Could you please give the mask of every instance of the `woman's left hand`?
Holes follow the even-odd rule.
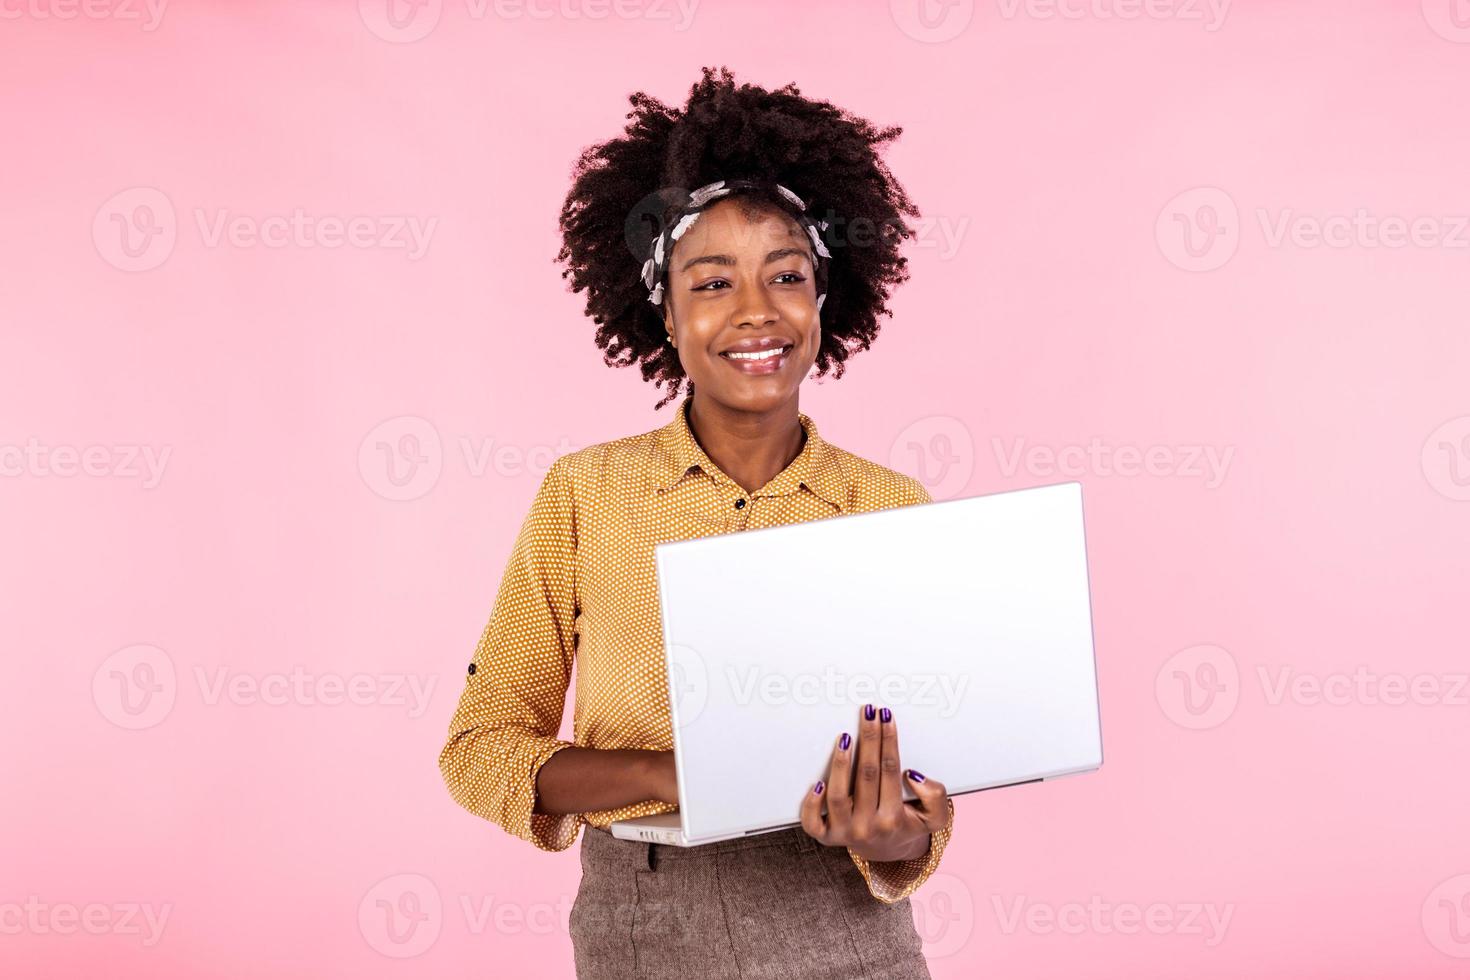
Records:
[[[870,861],[912,860],[924,856],[929,850],[931,833],[943,829],[949,821],[948,795],[942,783],[900,766],[896,723],[889,709],[876,710],[869,704],[861,709],[856,742],[845,733],[837,739],[826,780],[820,780],[806,795],[801,808],[801,826],[806,833],[826,846],[848,846],[858,855]],[[904,779],[918,799],[913,804],[904,802],[902,794]]]

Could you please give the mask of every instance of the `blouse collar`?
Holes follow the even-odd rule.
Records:
[[[836,450],[820,436],[813,420],[806,413],[798,412],[798,419],[806,434],[806,441],[797,458],[760,491],[765,495],[779,495],[794,492],[801,484],[843,512],[846,498],[847,480]],[[705,453],[692,434],[687,415],[693,395],[686,395],[672,421],[657,431],[656,449],[659,472],[656,485],[661,492],[672,488],[695,466],[718,482],[737,486]]]

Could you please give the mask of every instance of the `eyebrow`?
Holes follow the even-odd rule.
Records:
[[[681,267],[681,271],[686,271],[694,265],[704,263],[728,266],[737,265],[735,258],[725,254],[712,254],[693,258],[689,260]],[[808,250],[792,247],[787,247],[770,251],[765,258],[765,265],[789,256],[810,257]]]

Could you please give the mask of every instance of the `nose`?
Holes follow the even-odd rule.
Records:
[[[742,277],[742,281],[735,291],[735,303],[732,313],[732,323],[739,327],[762,327],[775,322],[778,317],[777,308],[765,284],[758,275],[753,277]]]

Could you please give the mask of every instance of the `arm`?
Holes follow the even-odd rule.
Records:
[[[678,803],[674,758],[673,752],[646,750],[599,750],[571,746],[557,753],[541,767],[537,779],[536,813],[561,814],[614,809],[651,799],[669,803]]]
[[[451,796],[465,809],[546,850],[563,850],[574,841],[581,820],[574,811],[555,814],[534,812],[538,772],[550,758],[575,746],[557,737],[574,656],[576,525],[574,503],[564,461],[558,459],[548,471],[524,521],[505,569],[493,610],[480,639],[438,763]]]

